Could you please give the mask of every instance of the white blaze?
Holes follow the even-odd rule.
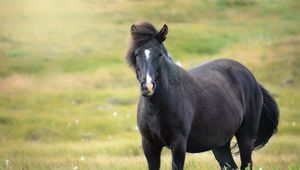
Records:
[[[146,81],[146,85],[148,85],[152,84],[152,80],[151,76],[150,76],[148,71],[147,70]]]
[[[150,57],[150,52],[152,52],[148,49],[147,48],[144,52],[146,56],[146,60],[147,62]]]
[[[152,78],[149,74],[148,70],[147,69],[146,81],[146,85],[148,85],[152,84]],[[147,61],[148,61],[150,57],[150,53],[151,53],[150,49],[145,49],[144,54],[145,52],[146,60]]]

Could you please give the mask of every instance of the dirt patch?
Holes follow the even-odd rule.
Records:
[[[32,85],[32,79],[31,81],[30,77],[23,75],[13,75],[8,77],[2,78],[0,78],[0,93],[11,92],[13,92],[23,90],[28,90]]]

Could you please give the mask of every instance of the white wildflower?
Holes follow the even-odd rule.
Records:
[[[138,126],[135,126],[135,130],[138,131],[139,130]]]
[[[177,66],[182,67],[182,65],[180,61],[176,61],[176,65],[179,65]]]
[[[9,160],[5,160],[5,165],[8,166],[9,166],[10,162]]]

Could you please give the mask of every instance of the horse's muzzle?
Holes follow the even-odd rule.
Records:
[[[154,82],[150,83],[146,83],[142,82],[141,85],[141,92],[143,96],[148,97],[152,96],[154,94],[155,88],[156,87]]]

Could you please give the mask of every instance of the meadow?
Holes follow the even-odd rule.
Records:
[[[281,112],[278,132],[264,148],[254,152],[253,157],[255,169],[266,170],[300,170],[300,13],[300,0],[190,0],[185,1],[177,0],[153,1],[123,0],[0,0],[0,169],[17,169],[32,170],[51,169],[68,170],[72,169],[129,170],[147,170],[147,165],[141,147],[140,137],[136,124],[136,106],[139,95],[139,86],[132,71],[127,65],[124,58],[129,43],[130,35],[129,31],[131,24],[149,20],[159,29],[165,22],[169,27],[169,33],[165,44],[175,61],[180,61],[186,70],[202,62],[220,58],[231,58],[243,63],[253,72],[259,82],[267,88],[278,102]],[[196,154],[188,154],[185,166],[187,170],[211,170],[219,168],[211,152]],[[170,150],[164,149],[162,157],[162,170],[171,169]],[[234,159],[239,163],[239,154]]]

